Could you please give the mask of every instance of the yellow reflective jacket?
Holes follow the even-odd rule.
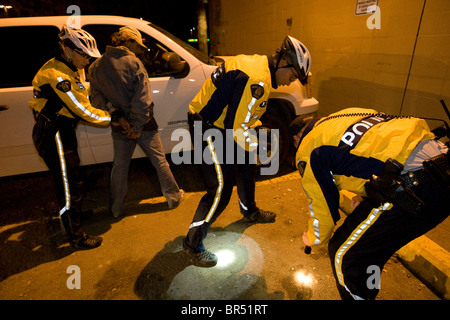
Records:
[[[378,112],[372,109],[351,108],[342,110],[327,117],[313,120],[306,128],[296,155],[296,162],[302,177],[302,186],[310,202],[310,218],[308,222],[307,236],[311,244],[318,245],[327,244],[332,234],[335,224],[339,219],[339,190],[347,190],[361,196],[366,196],[364,185],[373,174],[377,175],[382,171],[385,161],[390,158],[404,164],[411,153],[420,141],[434,138],[425,120],[416,118],[386,118],[380,117]]]
[[[257,139],[250,128],[255,127],[260,124],[259,120],[266,110],[269,95],[272,85],[276,85],[272,77],[274,73],[273,62],[271,57],[259,55],[238,55],[228,60],[216,69],[205,82],[199,92],[189,105],[190,112],[200,114],[204,120],[222,129],[233,129],[235,141],[246,151],[253,151],[257,146]]]
[[[83,85],[78,72],[75,68],[68,65],[63,61],[53,58],[44,64],[37,73],[32,82],[34,89],[34,99],[30,101],[30,107],[39,113],[49,101],[49,108],[53,109],[59,114],[69,118],[78,118],[91,123],[106,125],[110,123],[111,119],[110,114],[106,111],[93,107],[90,102],[88,89]]]

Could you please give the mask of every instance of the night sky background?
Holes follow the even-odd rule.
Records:
[[[196,8],[198,0],[96,0],[59,0],[0,0],[0,4],[13,6],[13,9],[8,12],[8,17],[16,17],[60,15],[71,15],[66,12],[69,5],[79,5],[82,15],[86,15],[95,14],[116,15],[139,18],[149,21],[159,26],[177,36],[185,41],[190,37],[190,29],[197,26]],[[3,11],[0,17],[7,17]]]

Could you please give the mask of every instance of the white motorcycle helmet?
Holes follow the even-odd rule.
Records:
[[[63,43],[69,46],[73,46],[75,50],[76,49],[80,50],[91,57],[97,58],[101,57],[101,55],[97,48],[96,41],[94,37],[84,30],[80,29],[71,28],[64,24],[59,35],[59,36]]]
[[[311,57],[309,52],[305,45],[304,45],[298,40],[288,35],[284,40],[281,46],[277,51],[281,54],[278,60],[278,64],[282,55],[288,56],[294,68],[299,76],[299,80],[304,86],[307,82],[308,76],[310,70],[311,62]]]

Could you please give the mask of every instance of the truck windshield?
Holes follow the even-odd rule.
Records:
[[[169,38],[182,47],[187,51],[197,58],[199,60],[206,64],[213,65],[217,65],[216,61],[198,50],[194,48],[182,40],[175,36],[169,32],[152,23],[149,23],[150,26],[155,29],[162,33]]]

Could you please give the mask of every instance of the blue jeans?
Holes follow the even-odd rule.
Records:
[[[152,131],[142,131],[141,135],[138,139],[134,140],[129,139],[124,135],[119,132],[112,131],[114,154],[113,166],[110,179],[110,209],[115,217],[123,215],[125,198],[127,193],[127,183],[129,167],[132,155],[138,143],[156,170],[162,193],[168,201],[179,202],[181,198],[180,190],[168,164],[159,134],[157,130]]]

